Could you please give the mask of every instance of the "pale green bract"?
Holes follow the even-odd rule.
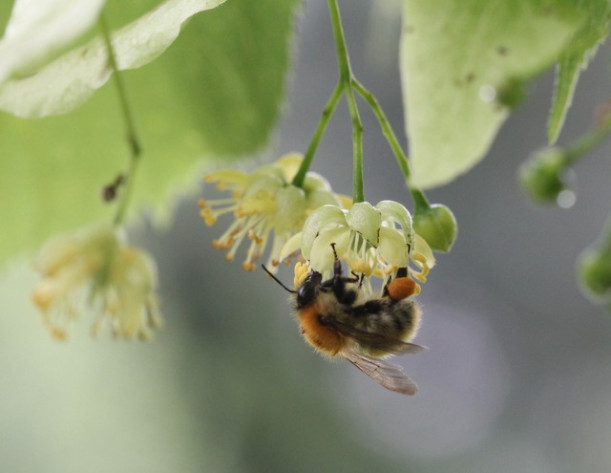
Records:
[[[108,64],[108,55],[106,45],[100,36],[88,43],[65,54],[30,76],[22,79],[10,80],[0,87],[0,108],[23,118],[39,118],[51,115],[67,113],[85,102],[93,93],[107,82],[112,72]],[[112,34],[112,43],[119,70],[138,68],[152,61],[165,51],[176,39],[184,22],[196,13],[214,8],[221,4],[226,0],[168,0],[142,17]]]
[[[195,15],[183,24],[179,36],[165,52],[144,67],[124,72],[122,76],[142,153],[132,200],[127,217],[133,224],[143,209],[157,222],[169,218],[175,200],[193,188],[202,171],[239,157],[252,156],[268,142],[270,132],[277,119],[283,99],[293,36],[294,14],[299,4],[298,0],[234,0]],[[9,113],[0,113],[0,169],[0,215],[5,217],[0,246],[0,264],[36,249],[52,235],[68,232],[95,221],[111,221],[116,211],[115,203],[104,205],[101,196],[102,189],[126,169],[129,151],[125,137],[125,125],[115,85],[109,81],[84,103],[70,113],[38,120],[24,120]],[[106,4],[104,14],[110,28],[145,22],[162,4],[180,9],[205,4],[199,0],[174,1],[142,0],[131,2],[117,0]],[[173,15],[166,10],[167,19],[149,22],[151,41],[157,41],[157,28]],[[8,23],[9,9],[2,2],[0,25]],[[326,203],[322,189],[314,191],[316,202]],[[144,53],[139,64],[153,57]],[[254,57],[258,58],[257,67],[252,66]],[[38,84],[43,90],[52,85]],[[63,96],[70,103],[71,96]]]
[[[0,84],[11,78],[33,73],[37,68],[55,58],[92,27],[95,23],[106,0],[16,0],[13,6],[12,12],[3,37],[0,41]]]
[[[557,61],[576,31],[580,29],[587,14],[574,2],[566,0],[541,1],[537,0],[498,0],[491,2],[476,0],[429,0],[425,1],[403,0],[403,26],[400,63],[406,119],[412,165],[411,183],[420,188],[428,188],[444,184],[467,171],[485,156],[499,128],[511,111],[507,97],[528,80]]]

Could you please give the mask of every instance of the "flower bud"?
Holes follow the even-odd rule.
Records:
[[[429,207],[417,210],[413,218],[413,222],[416,233],[426,240],[431,249],[438,251],[449,252],[457,236],[457,232],[458,228],[456,220],[451,210],[446,206],[442,204],[432,204]]]
[[[567,188],[567,183],[563,172],[566,167],[566,154],[564,150],[560,148],[547,148],[532,155],[519,169],[519,180],[522,186],[533,199],[540,202],[551,202],[555,201],[560,193]]]
[[[590,298],[598,302],[611,302],[611,252],[607,252],[594,248],[587,248],[578,259],[578,274],[583,289]]]

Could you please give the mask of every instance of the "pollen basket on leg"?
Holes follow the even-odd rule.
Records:
[[[417,292],[415,280],[414,282],[411,278],[406,277],[394,278],[388,285],[387,289],[389,297],[394,300],[401,300],[413,295]]]

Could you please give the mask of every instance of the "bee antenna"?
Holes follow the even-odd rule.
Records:
[[[264,271],[276,282],[283,288],[287,291],[291,293],[297,293],[297,291],[289,288],[283,283],[273,274],[268,270],[264,264],[260,265]]]
[[[338,259],[338,258],[335,246],[337,245],[335,244],[337,243],[334,242],[330,243],[330,245],[332,248],[332,249],[334,256],[335,261],[339,260]]]

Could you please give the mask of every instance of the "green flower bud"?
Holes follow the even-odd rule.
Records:
[[[425,208],[417,209],[413,217],[413,222],[416,233],[422,237],[432,249],[437,251],[448,252],[456,239],[458,228],[456,220],[451,210],[446,206],[442,204],[433,204]]]
[[[566,167],[566,153],[563,149],[557,148],[547,148],[532,155],[519,169],[519,180],[521,184],[533,200],[544,202],[551,202],[555,201],[560,193],[567,188],[567,183],[564,175],[564,171]]]
[[[585,250],[579,258],[578,263],[578,272],[582,287],[588,296],[592,299],[598,302],[611,302],[611,253],[594,248],[590,248]]]

